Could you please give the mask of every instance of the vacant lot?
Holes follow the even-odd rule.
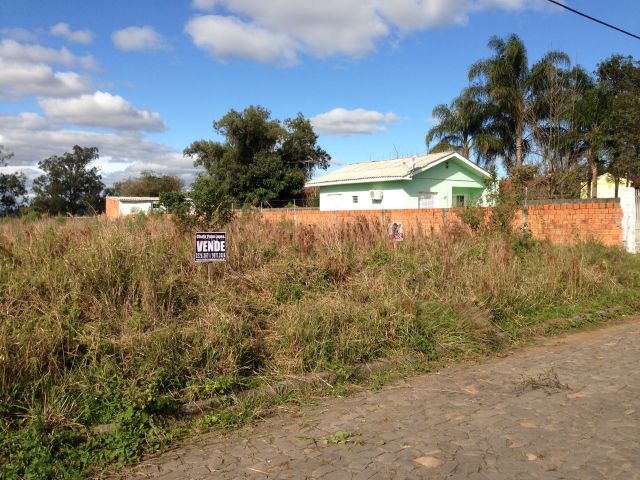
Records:
[[[560,247],[502,234],[472,235],[457,226],[437,235],[413,237],[393,246],[378,224],[365,222],[323,230],[264,223],[249,215],[228,226],[230,262],[217,266],[212,286],[207,285],[206,269],[192,261],[193,237],[163,219],[134,218],[126,221],[74,220],[12,221],[0,225],[0,474],[9,478],[78,478],[108,465],[129,463],[179,437],[213,426],[236,426],[267,407],[263,405],[233,406],[232,393],[269,381],[329,368],[346,372],[356,363],[411,353],[418,354],[425,362],[495,352],[529,335],[533,325],[550,332],[640,310],[640,260],[617,249],[589,243]],[[224,403],[219,412],[200,421],[175,421],[172,416],[180,403],[218,395]],[[571,316],[569,323],[555,319]]]

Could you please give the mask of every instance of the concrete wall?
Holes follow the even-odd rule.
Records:
[[[119,211],[121,216],[134,215],[134,214],[143,213],[147,214],[152,212],[151,211],[153,201],[119,201]]]
[[[414,176],[412,180],[402,181],[355,183],[343,185],[320,186],[320,211],[373,210],[419,209],[419,193],[426,192],[436,193],[436,208],[450,208],[453,204],[453,188],[464,189],[468,194],[471,201],[470,188],[478,191],[476,197],[480,197],[481,193],[484,189],[484,180],[482,176],[456,159],[452,159]],[[370,197],[370,190],[382,190],[384,193],[382,201],[373,201]],[[354,195],[358,197],[357,203],[352,202]]]

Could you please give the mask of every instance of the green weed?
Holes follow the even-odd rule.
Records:
[[[13,220],[0,223],[0,478],[84,478],[102,469],[136,462],[142,454],[163,448],[176,437],[206,428],[234,428],[275,408],[265,399],[232,403],[239,393],[268,379],[272,381],[331,368],[350,383],[354,364],[417,354],[424,369],[432,362],[489,353],[527,337],[535,327],[548,333],[591,325],[615,316],[640,312],[640,258],[591,242],[563,246],[492,232],[469,233],[469,229],[451,228],[427,236],[407,234],[400,246],[389,243],[382,223],[362,221],[323,229],[264,222],[249,212],[228,225],[228,262],[219,268],[211,286],[204,268],[192,261],[193,237],[162,217],[149,216],[111,222],[94,219],[47,219]],[[171,420],[180,403],[216,396],[224,406],[192,425]],[[375,389],[399,375],[417,372],[417,366],[375,376],[371,383]],[[350,394],[346,381],[327,389],[334,394]]]

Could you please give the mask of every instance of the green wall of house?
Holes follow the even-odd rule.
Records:
[[[434,206],[446,208],[455,206],[455,195],[464,195],[466,205],[476,202],[481,196],[484,189],[485,176],[456,158],[453,158],[414,176],[412,180],[402,181],[354,183],[341,185],[320,186],[320,193],[321,210],[383,209],[400,209],[419,208],[419,199],[422,193],[430,193],[435,194],[436,200]],[[382,201],[372,201],[369,194],[370,190],[380,190],[384,192]]]

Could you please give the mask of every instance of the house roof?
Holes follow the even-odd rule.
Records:
[[[463,162],[483,176],[490,177],[489,173],[455,152],[451,151],[387,160],[363,162],[351,164],[306,183],[306,187],[313,187],[329,185],[335,185],[376,181],[380,182],[385,181],[410,180],[417,174],[445,161],[454,158]]]
[[[107,196],[107,198],[118,200],[122,202],[142,202],[159,201],[159,197],[140,197],[120,196]]]

